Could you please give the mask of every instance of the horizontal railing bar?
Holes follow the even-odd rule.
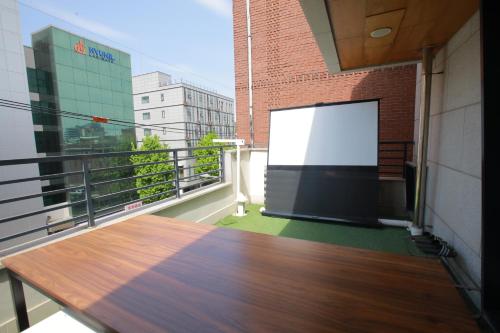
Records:
[[[174,162],[173,158],[172,160],[158,161],[152,162],[148,162],[136,164],[129,164],[120,166],[101,168],[91,169],[90,171],[94,173],[97,172],[107,171],[112,170],[127,168],[132,168],[144,166],[160,164],[168,163],[172,163]]]
[[[56,178],[60,178],[75,175],[83,174],[83,171],[76,171],[72,172],[67,172],[55,174],[46,175],[26,178],[3,181],[0,182],[0,186],[3,185],[12,184],[31,181],[42,180],[46,180]]]
[[[222,179],[222,177],[215,177],[213,178],[207,179],[203,181],[194,183],[189,185],[189,186],[184,187],[180,187],[181,190],[197,185],[204,184],[204,183],[213,182],[214,180],[221,181]]]
[[[111,209],[123,207],[130,204],[142,201],[147,200],[151,198],[165,194],[170,192],[174,192],[176,191],[175,187],[174,189],[151,195],[143,198],[137,199],[123,203],[116,205],[104,208],[104,209],[97,210],[96,209],[95,214],[97,214],[104,211],[111,210]]]
[[[158,175],[162,175],[170,173],[175,173],[175,170],[167,170],[169,171],[164,171],[156,173],[152,173],[148,174],[134,176],[121,178],[105,181],[89,184],[92,186],[98,186],[111,183],[123,181],[128,180],[132,180],[147,177]]]
[[[216,149],[233,147],[233,145],[219,145],[221,146],[198,147],[187,148],[167,149],[162,150],[140,151],[109,152],[103,153],[80,154],[70,155],[51,156],[34,158],[15,159],[7,160],[0,160],[0,166],[5,166],[23,164],[39,163],[60,161],[77,160],[89,159],[108,158],[124,156],[142,155],[146,154],[169,153],[176,151],[186,151]]]
[[[217,154],[213,154],[198,156],[194,156],[194,155],[183,158],[179,158],[178,161],[189,160],[201,158],[212,157],[219,157],[220,155],[218,152]]]
[[[44,196],[48,196],[57,194],[64,193],[74,190],[84,188],[83,184],[82,186],[69,187],[67,188],[49,191],[33,194],[20,197],[11,198],[2,200],[0,200],[0,204],[3,204],[18,201],[30,199]]]
[[[179,181],[181,181],[185,179],[194,177],[202,175],[211,173],[216,172],[218,172],[222,170],[220,167],[219,169],[211,170],[206,172],[200,173],[193,175],[185,177],[179,178]],[[214,177],[216,177],[215,175]]]
[[[22,214],[5,218],[0,219],[0,224],[15,220],[41,214],[52,211],[56,210],[73,206],[77,204],[85,203],[87,201],[85,200],[80,200],[78,201],[72,202],[68,204],[58,206],[44,209],[37,211]]]
[[[1,238],[0,239],[0,243],[8,240],[20,237],[39,231],[45,230],[61,225],[75,221],[84,218],[88,218],[87,214],[86,214],[76,217],[72,218],[62,221],[50,224],[48,224],[45,226],[39,227],[22,232],[11,235]],[[86,223],[86,219],[84,222],[77,223],[76,225],[71,228],[73,228],[79,225],[79,224]]]
[[[406,165],[402,164],[379,164],[379,167],[403,167]]]
[[[184,167],[184,170],[196,168],[201,167],[207,166],[218,165],[221,163],[219,162],[213,162],[215,163],[210,163],[198,165],[194,165],[189,167]]]
[[[127,193],[144,189],[160,185],[169,184],[173,183],[174,180],[167,180],[169,181],[161,182],[160,182],[144,186],[130,189],[120,191],[107,194],[99,196],[92,197],[92,199],[97,200],[105,198]]]

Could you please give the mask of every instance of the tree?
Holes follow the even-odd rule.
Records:
[[[166,162],[157,164],[139,166],[134,168],[134,174],[137,176],[160,173],[162,174],[137,178],[135,182],[137,188],[158,183],[163,183],[158,185],[138,190],[139,198],[145,198],[157,194],[169,191],[174,189],[174,169],[173,162]],[[167,161],[171,159],[170,154],[165,152],[161,153],[156,153],[136,155],[132,155],[130,158],[132,165],[140,164],[152,162]],[[161,143],[158,135],[144,137],[142,146],[138,148],[133,147],[133,151],[151,151],[168,149],[168,145]],[[173,191],[144,200],[144,203],[149,203],[163,199],[172,195]]]
[[[193,151],[193,155],[196,157],[195,166],[195,173],[198,174],[203,173],[207,173],[206,175],[217,177],[220,173],[216,170],[220,168],[219,162],[220,156],[220,149],[216,147],[217,148],[205,149],[198,149]],[[201,138],[197,146],[200,147],[221,146],[221,143],[214,143],[213,140],[218,138],[215,132],[210,132]]]

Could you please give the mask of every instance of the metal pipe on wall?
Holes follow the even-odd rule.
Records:
[[[428,140],[429,128],[431,95],[432,79],[433,55],[433,47],[425,47],[423,50],[423,65],[425,82],[424,80],[424,107],[420,108],[419,131],[417,167],[415,202],[415,213],[413,221],[413,226],[423,231],[425,222],[424,220],[426,191],[427,169]]]
[[[252,65],[252,41],[251,28],[250,5],[250,0],[246,0],[246,18],[247,36],[247,40],[248,56],[247,54],[248,62],[248,97],[249,119],[250,139],[250,143],[251,147],[254,147],[254,130],[253,107],[253,88]]]

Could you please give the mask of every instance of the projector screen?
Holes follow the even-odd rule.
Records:
[[[277,110],[270,113],[269,165],[339,165],[376,166],[378,151],[378,101],[370,101],[356,103],[315,106],[284,110]]]
[[[268,163],[266,177],[265,202],[265,215],[304,219],[314,219],[376,225],[378,220],[378,100],[369,100],[275,110],[270,111],[270,125]]]

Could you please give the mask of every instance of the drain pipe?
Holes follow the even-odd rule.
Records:
[[[432,76],[433,56],[433,48],[431,46],[423,48],[423,65],[425,81],[424,92],[424,107],[420,109],[419,129],[418,148],[416,184],[415,203],[415,212],[412,226],[410,228],[412,235],[417,235],[422,234],[424,227],[425,202],[426,194],[427,166],[428,142],[430,112],[431,94]]]
[[[247,45],[248,53],[247,57],[248,61],[248,102],[249,116],[250,138],[250,144],[253,149],[254,145],[254,130],[253,107],[253,88],[252,65],[252,41],[251,28],[250,5],[250,0],[246,0],[246,17],[247,39]]]

